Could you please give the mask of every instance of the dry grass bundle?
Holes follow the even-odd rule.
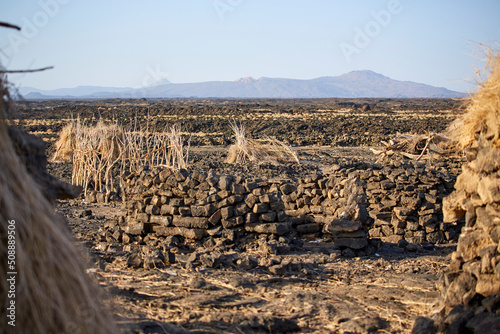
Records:
[[[52,162],[71,162],[73,158],[73,154],[75,147],[75,123],[72,121],[62,128],[61,133],[60,131],[59,137],[55,144],[55,151],[51,159]],[[77,122],[79,123],[79,119]]]
[[[83,187],[86,195],[90,183],[93,182],[94,189],[100,191],[104,189],[106,193],[110,193],[113,187],[113,183],[111,175],[113,166],[121,159],[124,153],[123,140],[124,135],[122,130],[117,124],[106,124],[101,120],[93,126],[87,126],[78,120],[75,126],[73,124],[71,139],[73,143],[73,160],[72,183]],[[64,138],[61,134],[60,139]]]
[[[451,148],[452,142],[446,135],[432,133],[431,134],[421,135],[410,135],[408,134],[396,136],[388,142],[382,141],[383,148],[379,150],[372,149],[376,156],[380,156],[381,159],[394,154],[398,154],[417,161],[423,158],[430,158],[433,154],[442,155],[447,155],[455,152]]]
[[[231,122],[230,125],[234,133],[236,141],[234,144],[229,147],[228,155],[226,162],[233,164],[240,164],[250,162],[266,162],[277,163],[293,161],[299,163],[299,160],[295,152],[293,152],[291,148],[282,142],[274,138],[266,137],[264,139],[256,140],[248,138],[246,132],[245,128],[241,123]]]
[[[55,144],[55,151],[51,159],[54,162],[72,162],[74,152],[82,144],[75,138],[77,134],[81,136],[82,131],[85,132],[87,131],[93,135],[96,135],[98,140],[96,149],[100,151],[106,150],[112,145],[114,148],[113,156],[117,156],[119,152],[117,143],[122,135],[122,129],[116,124],[106,124],[100,119],[95,126],[87,126],[81,123],[79,118],[75,121],[73,120],[63,127]]]
[[[63,221],[55,215],[53,209],[42,193],[38,185],[30,176],[14,151],[13,144],[7,133],[5,117],[11,107],[8,93],[4,87],[4,78],[0,77],[0,91],[2,95],[0,101],[0,235],[2,242],[0,246],[0,256],[4,262],[0,269],[0,296],[1,300],[0,325],[4,332],[23,333],[117,333],[113,320],[100,303],[101,295],[100,290],[85,273],[85,266]],[[15,268],[8,268],[7,264],[9,245],[7,240],[15,240]],[[11,300],[15,300],[15,328],[8,324],[7,309]],[[15,275],[15,285],[11,286],[6,279]],[[11,288],[15,287],[15,299],[8,297]],[[12,233],[8,226],[15,226],[15,234]],[[13,239],[8,239],[8,235],[12,235]],[[18,274],[7,274],[12,271]]]
[[[479,82],[477,91],[470,98],[468,102],[465,114],[450,126],[449,130],[458,147],[462,149],[472,146],[478,146],[477,140],[483,140],[496,147],[500,147],[500,51],[495,52],[490,48],[488,48],[487,55],[487,64],[483,71],[478,71],[479,78],[486,74],[489,74],[487,78]]]

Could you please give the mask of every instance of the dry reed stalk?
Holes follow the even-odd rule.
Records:
[[[8,270],[17,272],[15,286],[16,328],[7,324],[8,319],[6,314],[9,301],[7,294],[10,287],[7,283],[7,267],[6,262],[0,268],[0,296],[2,303],[0,313],[0,326],[6,333],[118,333],[111,316],[101,304],[102,295],[101,291],[85,272],[86,267],[73,243],[66,225],[54,212],[53,208],[43,195],[38,185],[30,176],[16,154],[6,128],[6,116],[11,109],[9,96],[4,84],[4,78],[0,76],[0,91],[2,95],[0,99],[0,234],[2,242],[0,246],[0,256],[3,261],[7,261],[8,255],[8,226],[15,226],[15,268]]]
[[[187,168],[189,157],[190,146],[191,136],[187,141],[187,145],[184,144],[184,140],[181,133],[181,129],[180,125],[174,125],[169,129],[171,130],[165,134],[168,140],[167,159],[167,166],[176,169]]]
[[[72,119],[67,125],[63,127],[55,144],[55,151],[51,159],[52,162],[71,162],[73,158],[73,154],[75,147],[75,138],[74,140],[75,132],[75,128],[80,121],[78,117],[76,124]]]
[[[230,126],[234,133],[235,137],[235,143],[229,147],[226,163],[237,164],[243,164],[249,162],[267,162],[276,163],[292,161],[299,163],[299,160],[295,152],[293,152],[291,148],[282,142],[274,138],[266,137],[265,138],[256,140],[248,138],[247,137],[245,126],[234,121],[230,122]]]
[[[135,126],[124,132],[124,152],[126,152],[122,160],[122,164],[123,168],[129,168],[130,171],[137,172],[145,167],[152,168],[159,166],[175,169],[187,168],[188,164],[191,138],[186,141],[183,138],[180,125],[174,125],[160,133],[155,131],[150,132],[147,126],[144,128]]]
[[[495,147],[500,147],[500,51],[494,51],[491,47],[487,47],[487,63],[484,69],[476,71],[480,80],[476,91],[468,100],[465,114],[450,126],[449,130],[458,147],[462,149],[472,146],[478,146],[477,140],[482,140],[488,142]],[[486,79],[481,79],[484,75],[488,75]]]

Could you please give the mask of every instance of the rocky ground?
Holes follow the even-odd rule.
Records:
[[[342,99],[259,100],[255,99],[243,100],[202,100],[172,99],[167,101],[143,100],[52,101],[19,101],[18,106],[20,117],[26,119],[24,124],[28,132],[35,133],[50,143],[55,140],[60,129],[70,121],[79,118],[87,123],[95,121],[100,118],[117,122],[128,128],[147,127],[149,131],[162,131],[174,124],[180,124],[185,132],[192,135],[191,145],[195,146],[214,145],[228,145],[234,140],[229,122],[234,120],[242,123],[252,138],[274,137],[292,146],[360,146],[379,145],[381,140],[388,140],[398,133],[426,133],[443,131],[462,109],[462,101],[447,99]]]
[[[107,290],[110,304],[123,331],[137,333],[310,333],[314,332],[349,333],[409,333],[416,317],[428,314],[440,294],[437,285],[440,276],[449,264],[451,253],[456,247],[455,243],[412,245],[381,242],[375,255],[347,258],[323,239],[294,240],[272,237],[255,240],[241,248],[234,244],[216,248],[175,237],[167,238],[160,255],[153,256],[150,261],[135,257],[130,247],[118,242],[113,235],[113,224],[124,211],[121,203],[90,204],[80,199],[57,202],[57,211],[65,216],[77,242],[88,256],[90,272]],[[459,112],[459,102],[448,100],[329,100],[189,101],[185,100],[155,101],[71,101],[21,102],[20,107],[26,129],[44,138],[50,147],[58,131],[70,117],[88,117],[99,115],[124,120],[133,118],[136,112],[144,122],[148,111],[157,128],[183,120],[181,124],[194,135],[190,168],[219,173],[254,175],[265,178],[283,177],[298,178],[337,165],[347,169],[364,163],[373,164],[377,160],[368,145],[374,146],[398,133],[422,133],[443,131]],[[232,119],[243,121],[254,138],[270,134],[293,145],[301,160],[301,164],[235,166],[224,163],[228,143],[233,139],[227,122]],[[454,175],[459,172],[460,160],[423,160],[430,167],[439,166]],[[50,163],[51,173],[67,181],[71,178],[71,165]],[[141,249],[145,253],[153,253],[159,250]]]
[[[405,333],[410,331],[415,317],[429,313],[439,294],[436,286],[439,276],[450,262],[450,254],[455,248],[454,244],[429,247],[417,247],[411,252],[387,242],[374,256],[347,258],[332,250],[331,245],[320,240],[306,240],[287,252],[274,254],[256,243],[243,252],[229,246],[226,251],[215,254],[200,245],[184,244],[174,237],[169,242],[176,247],[169,248],[166,264],[156,268],[148,263],[137,263],[125,247],[106,240],[106,222],[121,214],[120,204],[88,204],[76,200],[59,202],[57,208],[67,219],[75,237],[89,255],[91,266],[89,270],[108,291],[112,307],[124,332],[145,333],[177,332],[182,333],[227,333],[344,332],[365,333],[374,332]]]

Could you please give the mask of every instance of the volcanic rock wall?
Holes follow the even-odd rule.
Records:
[[[265,235],[286,236],[291,239],[298,238],[332,240],[339,249],[371,254],[380,244],[379,239],[390,242],[422,244],[426,242],[439,243],[456,240],[460,225],[442,222],[441,203],[443,197],[449,194],[454,182],[453,176],[416,162],[404,162],[393,161],[385,165],[370,164],[349,168],[334,167],[298,180],[284,179],[266,179],[198,172],[158,170],[127,174],[124,178],[127,214],[123,222],[125,243],[141,241],[149,235],[157,237],[179,236],[194,240],[225,238],[232,240],[245,235]],[[368,236],[374,239],[370,244]]]
[[[125,226],[122,238],[124,242],[140,241],[148,235],[158,237],[179,236],[193,240],[224,238],[231,240],[247,235],[269,235],[294,237],[298,236],[315,238],[322,236],[331,238],[339,249],[355,251],[375,251],[369,245],[366,232],[369,220],[366,209],[366,197],[363,184],[358,178],[348,179],[325,178],[317,174],[300,181],[298,185],[288,180],[266,180],[226,175],[217,175],[182,170],[174,172],[166,169],[124,175],[127,215],[124,222]]]
[[[500,329],[500,182],[499,176],[500,164],[500,149],[493,147],[488,147],[477,150],[469,150],[468,158],[472,161],[463,166],[463,173],[458,177],[455,187],[455,192],[444,200],[443,205],[444,221],[452,221],[465,215],[466,223],[459,238],[457,249],[452,256],[452,261],[443,278],[443,317],[438,319],[438,332],[453,333],[498,333]]]
[[[453,191],[453,186],[455,182],[453,171],[458,164],[451,162],[447,165],[439,167],[435,164],[431,167],[423,163],[411,160],[391,160],[384,164],[363,164],[349,168],[341,168],[335,165],[327,172],[339,179],[346,178],[358,178],[366,184],[367,208],[369,215],[372,219],[369,230],[370,237],[379,238],[387,242],[397,243],[404,239],[407,243],[419,244],[429,242],[434,244],[457,240],[462,224],[454,221],[443,223],[442,210],[442,200]]]

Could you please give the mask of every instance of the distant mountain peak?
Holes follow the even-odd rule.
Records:
[[[241,78],[237,80],[236,81],[236,82],[247,83],[252,83],[258,81],[255,78],[251,77],[245,77]]]
[[[375,72],[371,70],[354,70],[352,71],[344,74],[339,76],[339,77],[346,78],[350,77],[353,78],[380,78],[387,79],[389,78],[379,73]]]

